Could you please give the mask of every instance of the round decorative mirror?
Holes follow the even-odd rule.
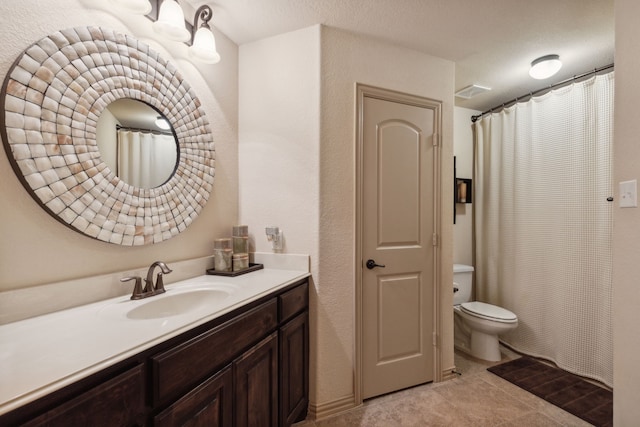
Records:
[[[127,35],[96,27],[80,27],[57,32],[39,41],[23,52],[7,75],[1,93],[4,114],[0,114],[0,132],[11,164],[21,182],[39,204],[59,221],[76,231],[105,242],[129,246],[157,243],[175,236],[186,229],[197,216],[208,199],[213,186],[215,153],[208,122],[196,96],[175,67],[146,45]],[[149,106],[171,125],[177,146],[175,167],[161,183],[141,184],[128,182],[117,175],[113,165],[106,163],[97,141],[99,121],[110,105],[122,99],[138,101]]]

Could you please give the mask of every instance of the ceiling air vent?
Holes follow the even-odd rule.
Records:
[[[492,90],[491,88],[480,86],[475,84],[466,87],[456,92],[455,96],[461,98],[465,99],[469,99],[481,93]]]

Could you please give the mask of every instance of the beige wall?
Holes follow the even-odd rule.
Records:
[[[279,226],[285,237],[284,252],[310,254],[312,289],[319,286],[319,234],[320,210],[319,201],[320,179],[319,166],[320,130],[320,26],[314,26],[243,45],[240,49],[240,108],[239,112],[240,132],[239,151],[240,221],[249,225],[252,247],[259,251],[272,252],[272,245],[266,238],[264,227],[270,225]],[[315,401],[317,372],[316,366],[317,343],[315,331],[317,327],[315,311],[312,307],[310,322],[312,347],[311,353],[310,398]],[[311,290],[311,306],[315,307],[315,293]]]
[[[471,117],[480,113],[479,111],[458,107],[454,107],[454,139],[453,148],[456,159],[456,173],[459,178],[473,178],[473,137]],[[454,239],[453,250],[453,257],[454,263],[470,265],[473,265],[472,246],[472,213],[473,203],[456,204],[456,222],[453,228]]]
[[[638,368],[640,359],[640,334],[634,331],[640,323],[640,283],[638,271],[640,256],[640,209],[621,209],[617,207],[619,196],[617,182],[640,178],[640,120],[638,120],[638,99],[640,99],[640,58],[638,51],[640,4],[637,0],[615,0],[616,35],[615,70],[616,88],[615,99],[614,152],[614,191],[616,199],[614,211],[613,256],[613,317],[614,339],[614,425],[622,427],[636,425],[640,419],[640,372]]]
[[[54,2],[31,0],[0,1],[0,14],[3,18],[0,28],[0,75],[4,79],[10,67],[23,50],[42,38],[56,31],[70,27],[92,25],[106,27],[129,34],[147,43],[165,58],[174,63],[197,94],[210,122],[216,147],[216,169],[214,189],[209,202],[194,223],[181,235],[160,244],[134,248],[118,246],[91,239],[71,230],[47,214],[31,197],[17,179],[4,153],[0,157],[0,232],[2,242],[0,249],[0,291],[107,273],[147,265],[156,260],[174,261],[211,255],[213,238],[226,234],[238,216],[237,181],[237,47],[222,35],[218,35],[217,42],[223,60],[217,65],[192,64],[188,59],[186,45],[175,42],[159,41],[146,18],[117,12],[113,5],[104,0],[62,0]]]
[[[319,213],[318,200],[319,196],[320,94],[320,25],[307,28],[240,46],[239,149],[239,190],[240,222],[249,225],[251,247],[260,252],[272,252],[272,244],[266,239],[265,226],[280,226],[285,238],[284,252],[310,254],[313,276],[317,275]]]

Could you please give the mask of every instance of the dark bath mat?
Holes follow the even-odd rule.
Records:
[[[613,426],[613,397],[612,392],[584,380],[578,376],[569,373],[557,368],[549,366],[529,357],[523,357],[502,364],[490,367],[487,370],[498,376],[582,419],[598,427]]]

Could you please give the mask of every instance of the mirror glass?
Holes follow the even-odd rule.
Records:
[[[96,140],[102,159],[120,179],[132,186],[147,189],[159,187],[170,179],[176,169],[178,156],[178,144],[175,138],[173,129],[166,118],[150,106],[143,102],[134,99],[122,98],[110,103],[102,112],[97,122],[96,129]]]

